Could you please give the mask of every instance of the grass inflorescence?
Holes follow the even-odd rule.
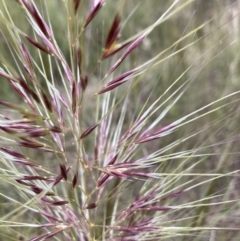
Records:
[[[13,1],[1,0],[0,5],[1,48],[0,57],[0,78],[2,85],[0,108],[0,240],[38,241],[43,240],[93,241],[202,240],[239,240],[239,157],[238,145],[239,97],[240,91],[237,84],[239,59],[235,54],[238,47],[239,1],[227,4],[223,1],[208,4],[195,0],[182,0],[164,1],[156,7],[156,1],[115,1],[95,0],[91,1],[71,0],[54,1],[20,0]]]

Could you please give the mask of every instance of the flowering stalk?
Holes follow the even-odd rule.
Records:
[[[6,0],[1,0],[1,32],[8,54],[8,60],[0,52],[0,79],[9,88],[9,93],[0,97],[0,236],[4,240],[38,241],[42,240],[101,241],[194,240],[200,240],[207,236],[210,241],[214,230],[225,231],[239,231],[239,227],[233,223],[226,226],[222,221],[227,220],[239,208],[239,196],[235,190],[239,174],[236,158],[229,159],[239,151],[234,151],[234,144],[239,140],[234,120],[238,119],[239,89],[228,89],[209,101],[199,86],[189,93],[197,78],[212,63],[233,46],[232,34],[215,36],[215,32],[227,29],[230,22],[238,15],[210,30],[216,19],[226,18],[223,12],[193,29],[189,29],[192,21],[188,19],[180,35],[162,49],[155,45],[150,36],[158,31],[167,21],[177,18],[184,22],[186,18],[181,15],[193,5],[193,0],[173,0],[171,4],[163,2],[160,10],[153,9],[160,16],[144,29],[135,22],[133,32],[129,33],[126,25],[131,23],[131,16],[147,9],[141,6],[132,6],[130,1],[119,1],[120,5],[102,0],[93,0],[89,6],[82,0],[67,0],[56,3],[50,1],[18,0],[10,3]],[[20,6],[21,12],[26,18],[29,31],[18,25],[12,10]],[[203,52],[197,44],[203,44],[214,35],[214,42],[204,48]],[[201,92],[202,96],[192,108],[191,97]],[[110,14],[112,19],[104,30],[100,30],[98,24],[109,20]],[[155,6],[154,1],[146,1],[147,6]],[[200,30],[208,32],[204,36],[198,36]],[[126,17],[130,5],[134,10]],[[191,107],[179,109],[183,104]],[[227,45],[219,48],[220,42]],[[235,130],[229,133],[227,128]],[[173,64],[175,69],[168,69]],[[59,36],[60,29],[64,35]]]

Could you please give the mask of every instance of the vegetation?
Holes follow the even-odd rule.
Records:
[[[87,1],[75,0],[49,1],[42,0],[0,0],[0,78],[1,82],[0,117],[0,240],[38,241],[42,240],[95,241],[129,241],[186,240],[192,241],[239,240],[240,197],[239,192],[239,88],[238,84],[239,68],[239,1],[213,0],[209,1],[191,0],[157,1],[144,0],[120,1],[100,0]]]

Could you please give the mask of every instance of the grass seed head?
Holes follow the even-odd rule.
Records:
[[[237,216],[240,202],[237,194],[239,166],[238,159],[239,87],[236,83],[238,61],[234,44],[238,44],[238,1],[232,4],[220,0],[217,8],[209,8],[204,1],[162,1],[161,8],[157,9],[153,1],[115,1],[93,0],[89,3],[78,0],[50,1],[18,0],[14,1],[0,0],[0,25],[1,31],[0,76],[6,93],[0,94],[0,236],[5,240],[19,240],[38,241],[42,240],[119,241],[193,240],[216,240],[211,232],[216,231],[218,239],[227,240],[238,239],[239,224]],[[211,17],[197,18],[197,2],[210,10]],[[21,25],[22,16],[26,23]],[[216,11],[221,6],[224,11]]]

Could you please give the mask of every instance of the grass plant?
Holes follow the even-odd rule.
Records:
[[[2,86],[0,104],[0,240],[38,241],[42,240],[93,241],[143,241],[176,240],[212,241],[239,240],[240,195],[239,190],[239,98],[240,90],[238,85],[239,67],[239,1],[204,1],[196,0],[149,1],[69,0],[54,1],[20,0],[0,0],[0,78]]]

